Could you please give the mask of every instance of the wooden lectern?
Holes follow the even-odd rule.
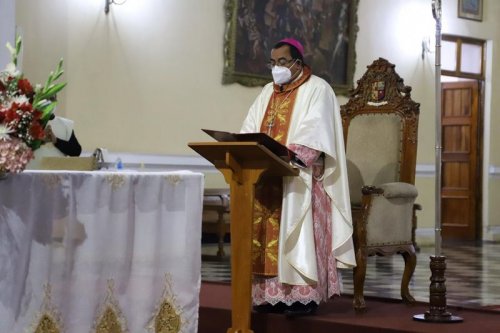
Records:
[[[202,143],[188,143],[190,147],[212,163],[224,176],[225,180],[230,186],[230,205],[231,223],[230,227],[231,239],[232,295],[232,327],[228,329],[226,333],[253,333],[250,328],[251,316],[252,259],[252,220],[255,185],[263,174],[279,177],[286,176],[297,176],[299,171],[277,156],[264,146],[254,142],[204,142]]]

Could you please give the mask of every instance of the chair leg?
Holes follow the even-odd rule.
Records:
[[[421,205],[417,204],[415,204],[413,205],[412,224],[412,242],[416,252],[420,252],[420,247],[417,245],[416,240],[416,232],[418,221],[417,223],[417,218],[416,211],[418,210],[422,210],[422,209]]]
[[[218,213],[218,223],[217,221],[218,227],[218,249],[217,256],[222,259],[225,255],[224,248],[224,243],[225,229],[224,220],[223,216],[224,212],[220,211]]]
[[[415,301],[414,297],[410,294],[409,289],[409,283],[414,272],[416,265],[416,255],[413,246],[407,252],[403,252],[402,255],[405,262],[405,266],[402,280],[401,285],[401,294],[402,300],[406,303],[414,303]]]
[[[353,306],[356,311],[364,311],[366,308],[364,297],[364,285],[366,273],[367,257],[365,249],[356,249],[356,262],[357,266],[353,270],[354,289],[354,293]]]

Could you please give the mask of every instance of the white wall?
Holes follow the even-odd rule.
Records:
[[[180,1],[166,0],[129,0],[122,6],[112,5],[108,15],[104,14],[103,1],[74,1],[70,5],[63,1],[55,8],[52,0],[20,0],[18,6],[18,23],[32,29],[25,28],[26,52],[34,55],[26,61],[26,71],[34,76],[43,75],[51,69],[48,63],[41,64],[35,55],[40,44],[48,40],[42,36],[58,36],[44,49],[52,65],[62,54],[65,58],[66,79],[69,83],[63,94],[62,105],[67,116],[75,120],[77,134],[85,151],[100,146],[116,151],[177,154],[193,154],[185,144],[192,141],[209,139],[199,129],[203,127],[238,130],[249,105],[260,89],[244,88],[238,85],[222,86],[222,45],[224,29],[223,0],[211,1],[189,0]],[[53,17],[46,20],[42,17],[46,8]],[[31,10],[34,2],[39,6],[38,11]],[[44,25],[34,24],[43,19]]]
[[[433,150],[435,139],[433,128],[428,126],[434,123],[435,98],[434,87],[435,63],[433,54],[428,54],[422,60],[422,39],[429,36],[433,38],[435,24],[433,19],[430,0],[361,0],[358,13],[360,29],[356,46],[358,57],[358,64],[356,68],[355,79],[359,79],[366,70],[366,66],[379,57],[385,58],[396,65],[396,71],[404,79],[404,83],[412,87],[412,97],[416,102],[420,103],[419,138],[417,159],[419,163],[434,163],[434,154]]]
[[[3,70],[5,66],[10,60],[10,54],[5,46],[8,41],[14,46],[15,36],[15,0],[0,0],[0,70]]]

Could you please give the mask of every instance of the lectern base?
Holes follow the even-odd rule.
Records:
[[[442,315],[429,315],[431,314],[427,313],[424,314],[415,315],[414,314],[413,319],[417,321],[429,322],[440,323],[458,323],[463,322],[463,318],[446,313]]]

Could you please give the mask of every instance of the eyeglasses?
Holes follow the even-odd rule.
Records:
[[[269,61],[266,65],[266,66],[268,69],[272,69],[273,67],[277,65],[278,66],[285,66],[291,62],[297,60],[295,59],[291,59],[289,60],[285,58],[281,58],[276,62],[273,60]]]

